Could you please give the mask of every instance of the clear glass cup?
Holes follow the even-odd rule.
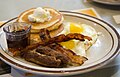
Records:
[[[13,22],[7,25],[8,26],[3,27],[3,31],[5,32],[6,36],[6,37],[8,48],[12,48],[15,49],[20,50],[24,48],[30,44],[30,35],[31,25],[23,22]]]

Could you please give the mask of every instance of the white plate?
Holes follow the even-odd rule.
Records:
[[[102,32],[103,35],[99,37],[95,44],[87,51],[88,62],[87,60],[82,66],[66,68],[51,68],[39,66],[32,63],[26,61],[22,59],[13,57],[10,55],[6,49],[6,45],[5,36],[3,32],[0,36],[0,44],[2,49],[0,51],[0,58],[7,63],[13,67],[18,69],[26,71],[32,73],[46,75],[63,76],[70,75],[79,74],[91,71],[97,69],[111,61],[114,58],[119,54],[120,42],[119,34],[118,33],[113,26],[112,26],[106,22],[97,18],[96,18],[86,15],[79,13],[72,12],[66,11],[61,11],[61,12],[64,16],[66,22],[69,21],[67,22],[83,23],[87,24],[91,26],[96,29],[97,32]],[[7,22],[4,26],[11,22],[15,21],[15,19],[10,20],[12,21]]]
[[[112,5],[120,5],[120,0],[92,0],[92,1],[103,4]]]

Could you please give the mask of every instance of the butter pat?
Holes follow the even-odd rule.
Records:
[[[40,7],[39,7],[35,9],[33,13],[34,14],[29,15],[28,17],[29,21],[34,22],[39,22],[44,23],[42,22],[48,21],[53,17],[51,16],[49,11],[44,9]]]
[[[120,15],[114,15],[113,17],[116,23],[119,24],[120,24]]]

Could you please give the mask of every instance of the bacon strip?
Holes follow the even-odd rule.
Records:
[[[85,41],[85,39],[90,40],[88,41],[92,40],[92,38],[88,36],[85,36],[81,34],[77,33],[70,33],[66,35],[62,34],[58,36],[48,39],[50,40],[45,40],[44,43],[45,45],[54,43],[58,43],[68,41],[73,39],[83,41]]]

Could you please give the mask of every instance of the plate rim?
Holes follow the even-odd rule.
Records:
[[[119,6],[120,4],[120,3],[112,3],[105,1],[104,2],[99,0],[91,0],[94,2],[104,4],[111,5],[115,5]]]
[[[85,69],[82,69],[80,70],[80,69],[79,70],[72,70],[72,71],[61,71],[59,70],[59,71],[46,71],[46,70],[37,70],[37,69],[34,69],[34,71],[36,70],[36,71],[39,71],[40,74],[40,71],[42,72],[47,72],[50,75],[51,73],[52,75],[54,74],[55,75],[57,74],[57,75],[60,75],[62,73],[63,74],[64,73],[65,76],[68,72],[72,74],[74,73],[76,73],[82,70],[85,70]],[[75,13],[75,14],[80,14],[85,16],[88,16],[91,17],[100,21],[110,26],[110,28],[112,28],[112,29],[115,33],[117,35],[118,39],[120,41],[119,33],[116,31],[116,29],[111,25],[103,20],[95,17],[89,16],[90,15],[82,14],[83,13],[71,12],[71,11],[60,11],[60,12]],[[114,55],[110,57],[108,61],[105,61],[103,62],[104,64],[101,65],[97,65],[92,67],[90,67],[86,69],[89,69],[94,67],[94,69],[91,69],[93,70],[96,69],[96,67],[98,68],[104,65],[105,63],[108,63],[108,61],[110,61],[110,59],[116,57],[118,55],[119,52],[119,48],[117,47],[117,52],[113,54]],[[16,66],[13,64],[13,66],[15,66],[16,68],[20,68],[21,70],[27,71],[30,70],[29,68],[28,69],[25,67],[26,68],[22,67],[21,66],[19,67],[19,66]],[[15,17],[16,18],[11,19],[6,22],[3,25],[13,20],[18,17]],[[0,56],[7,58],[3,55],[0,52]],[[4,61],[9,64],[8,62],[6,62],[4,59],[2,59]],[[118,46],[120,46],[120,43],[118,43]],[[88,70],[88,71],[91,71],[91,70]],[[31,70],[32,72],[33,70]],[[41,74],[43,74],[41,73]],[[54,73],[52,74],[52,73]],[[17,64],[16,64],[17,65]],[[24,68],[24,69],[23,68]],[[33,68],[32,68],[33,69]],[[84,72],[83,72],[84,73]],[[45,75],[46,75],[46,74]]]

